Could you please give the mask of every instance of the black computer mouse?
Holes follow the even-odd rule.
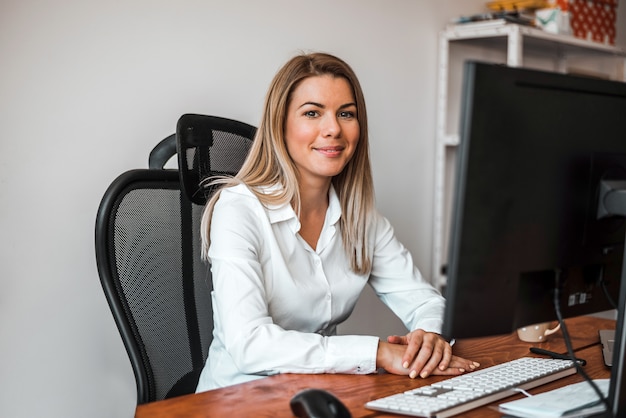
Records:
[[[291,409],[295,416],[299,418],[351,418],[351,414],[342,402],[329,392],[321,389],[305,389],[294,395],[290,402]]]

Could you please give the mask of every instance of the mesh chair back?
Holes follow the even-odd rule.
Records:
[[[114,181],[105,194],[98,215],[96,235],[98,267],[103,287],[131,361],[137,384],[137,399],[139,404],[193,391],[207,354],[213,326],[209,284],[207,282],[207,266],[200,261],[198,244],[199,222],[201,207],[191,204],[180,190],[177,171],[134,170],[123,174]],[[188,250],[194,260],[190,266],[183,262]]]
[[[138,404],[194,392],[212,340],[211,280],[208,265],[200,259],[200,220],[206,195],[195,185],[196,204],[188,198],[181,183],[182,171],[163,168],[167,160],[177,151],[177,135],[172,135],[161,142],[150,154],[149,169],[131,170],[119,176],[108,188],[101,202],[96,219],[96,257],[102,286],[131,362],[136,379]],[[232,140],[230,135],[211,133],[213,146],[242,154],[235,157],[226,156],[228,169],[235,172],[247,154],[253,133],[246,139],[248,146],[241,146],[238,136],[233,142],[237,144],[234,151],[223,142]],[[206,142],[194,133],[196,149],[186,148],[185,155],[190,156],[190,162],[185,169],[187,174],[199,169],[203,157],[200,153],[211,153],[210,162],[220,167],[214,157],[225,151],[213,152],[212,146],[205,147]],[[205,171],[194,176],[198,179],[211,175],[211,165],[204,164]],[[194,115],[193,122],[203,119],[198,115]],[[185,123],[179,123],[180,129],[185,129]],[[193,186],[192,180],[185,177],[186,181]]]

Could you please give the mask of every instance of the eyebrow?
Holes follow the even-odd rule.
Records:
[[[307,105],[311,105],[324,109],[326,108],[326,106],[320,103],[308,101],[299,106],[299,108],[301,108]],[[339,109],[344,109],[348,107],[352,107],[352,106],[356,107],[356,103],[352,102],[350,102],[340,106]]]

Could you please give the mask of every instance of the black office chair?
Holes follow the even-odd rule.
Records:
[[[203,178],[216,174],[234,175],[238,171],[250,148],[256,129],[242,122],[203,115],[183,115],[178,122],[175,134],[161,141],[149,155],[149,169],[135,169],[123,173],[110,185],[101,201],[96,220],[95,241],[97,265],[103,289],[131,362],[137,385],[137,404],[145,403],[194,392],[207,355],[213,328],[210,292],[211,287],[210,270],[200,257],[199,223],[204,203],[209,195],[199,184]],[[179,169],[165,169],[165,164],[178,152]]]

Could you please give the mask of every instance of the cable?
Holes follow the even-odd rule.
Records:
[[[617,309],[617,305],[610,294],[607,287],[606,282],[603,277],[600,281],[600,284],[604,294],[607,300],[612,307],[613,309]]]
[[[521,393],[527,397],[531,397],[534,396],[525,390],[520,388],[519,388],[514,388],[511,390]]]
[[[560,325],[570,359],[575,359],[574,352],[571,341],[561,310],[560,303],[561,271],[557,269],[555,272],[555,285],[553,297],[553,302],[556,315]],[[605,406],[608,413],[612,415],[612,409],[608,400],[600,390],[597,385],[587,374],[582,367],[582,365],[577,361],[573,360],[575,366],[577,371],[591,386]]]

